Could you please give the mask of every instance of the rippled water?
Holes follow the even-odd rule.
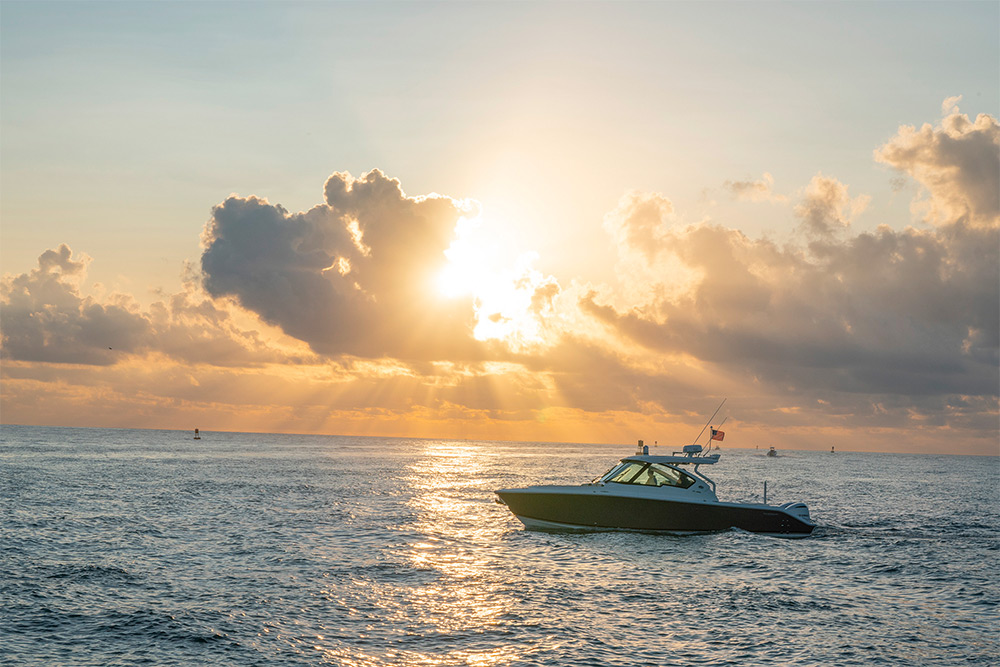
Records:
[[[790,452],[771,459],[756,451],[727,449],[711,473],[724,500],[759,500],[766,480],[770,503],[804,500],[821,527],[806,540],[785,540],[738,532],[682,537],[628,533],[565,534],[528,531],[493,497],[493,489],[535,483],[589,481],[634,447],[212,433],[195,442],[189,432],[1,427],[0,436],[0,663],[39,665],[949,665],[995,665],[1000,649],[1000,491],[998,458]]]

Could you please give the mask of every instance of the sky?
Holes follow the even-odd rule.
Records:
[[[691,442],[723,398],[724,446],[998,455],[1000,448],[1000,4],[993,2],[327,3],[5,2],[0,16],[0,423],[576,442]]]

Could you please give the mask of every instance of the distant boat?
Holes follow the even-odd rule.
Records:
[[[200,435],[199,430],[197,427],[194,431],[194,438],[192,439],[199,440],[201,439]]]
[[[770,448],[766,455],[770,457],[776,457],[777,453],[774,447],[770,447]]]

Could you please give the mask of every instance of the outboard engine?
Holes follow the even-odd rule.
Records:
[[[806,522],[811,523],[808,507],[803,502],[790,502],[779,506],[782,509],[794,516]]]

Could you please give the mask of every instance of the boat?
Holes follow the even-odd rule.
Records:
[[[766,454],[766,456],[771,457],[776,457],[777,453],[774,447],[770,447],[769,451]]]
[[[766,485],[764,503],[721,502],[716,495],[716,483],[699,470],[701,466],[717,464],[721,455],[704,453],[701,445],[692,444],[671,455],[651,455],[641,441],[638,453],[621,459],[618,464],[591,482],[580,485],[544,485],[496,490],[497,502],[504,504],[528,529],[586,531],[623,530],[679,534],[707,533],[735,529],[781,537],[806,537],[817,526],[810,518],[807,506],[799,501],[776,506],[766,504]]]

